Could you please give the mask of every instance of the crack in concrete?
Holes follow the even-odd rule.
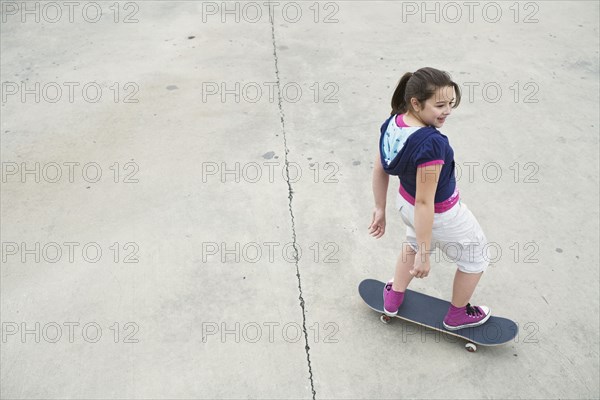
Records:
[[[284,114],[282,106],[282,101],[280,79],[278,65],[278,58],[276,49],[275,32],[273,16],[271,14],[270,19],[272,35],[273,54],[274,58],[276,79],[276,84],[278,95],[278,106],[285,152],[284,160],[286,176],[286,180],[288,187],[288,207],[291,219],[292,234],[296,274],[298,285],[300,305],[302,312],[302,327],[304,335],[306,356],[308,365],[309,378],[310,382],[313,400],[316,399],[310,355],[310,349],[308,335],[306,325],[305,304],[303,296],[300,272],[299,269],[299,263],[294,214],[292,206],[293,196],[293,191],[289,176],[289,167],[288,156],[289,150],[287,146],[287,141],[285,129],[285,123]]]

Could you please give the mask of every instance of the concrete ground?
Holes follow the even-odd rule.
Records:
[[[8,399],[226,399],[559,398],[599,398],[599,146],[599,3],[594,1],[494,2],[401,2],[383,1],[283,2],[266,5],[262,2],[1,2],[2,265],[1,270],[1,397]],[[356,289],[363,278],[389,279],[406,229],[394,207],[398,181],[390,180],[386,235],[377,241],[367,234],[374,205],[370,182],[380,125],[389,114],[391,95],[401,75],[427,65],[448,71],[463,90],[463,100],[442,129],[454,147],[462,199],[477,217],[491,243],[490,264],[472,300],[492,307],[494,313],[517,321],[521,331],[513,343],[466,352],[463,343],[401,321],[384,326],[359,297]],[[411,289],[449,299],[455,266],[437,252],[429,278],[412,282]]]

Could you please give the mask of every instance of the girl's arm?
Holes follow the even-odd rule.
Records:
[[[432,234],[432,229],[434,214],[434,200],[438,182],[442,167],[441,163],[417,168],[417,178],[415,204],[415,224],[416,238],[418,246],[418,251],[424,260],[429,260],[431,238]]]
[[[386,226],[385,215],[387,192],[389,180],[389,176],[383,169],[381,163],[379,153],[374,163],[372,185],[375,201],[375,210],[373,211],[372,220],[369,228],[369,234],[375,238],[379,238],[384,235]]]
[[[377,210],[381,210],[385,212],[388,186],[389,182],[389,176],[383,169],[381,162],[379,152],[374,163],[372,183],[373,192],[375,201],[375,207]]]

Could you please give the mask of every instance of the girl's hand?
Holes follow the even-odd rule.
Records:
[[[424,255],[419,251],[415,254],[415,259],[413,267],[409,272],[413,277],[418,278],[424,278],[428,276],[430,269],[430,264],[429,257]]]
[[[385,231],[386,222],[385,217],[385,210],[376,208],[373,212],[372,222],[369,227],[369,234],[375,238],[379,238],[384,235]]]

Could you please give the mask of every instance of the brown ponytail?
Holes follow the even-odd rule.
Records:
[[[403,75],[394,92],[391,103],[392,110],[390,115],[406,113],[407,109],[407,105],[405,99],[406,86],[409,80],[413,74],[412,72],[408,72]]]

